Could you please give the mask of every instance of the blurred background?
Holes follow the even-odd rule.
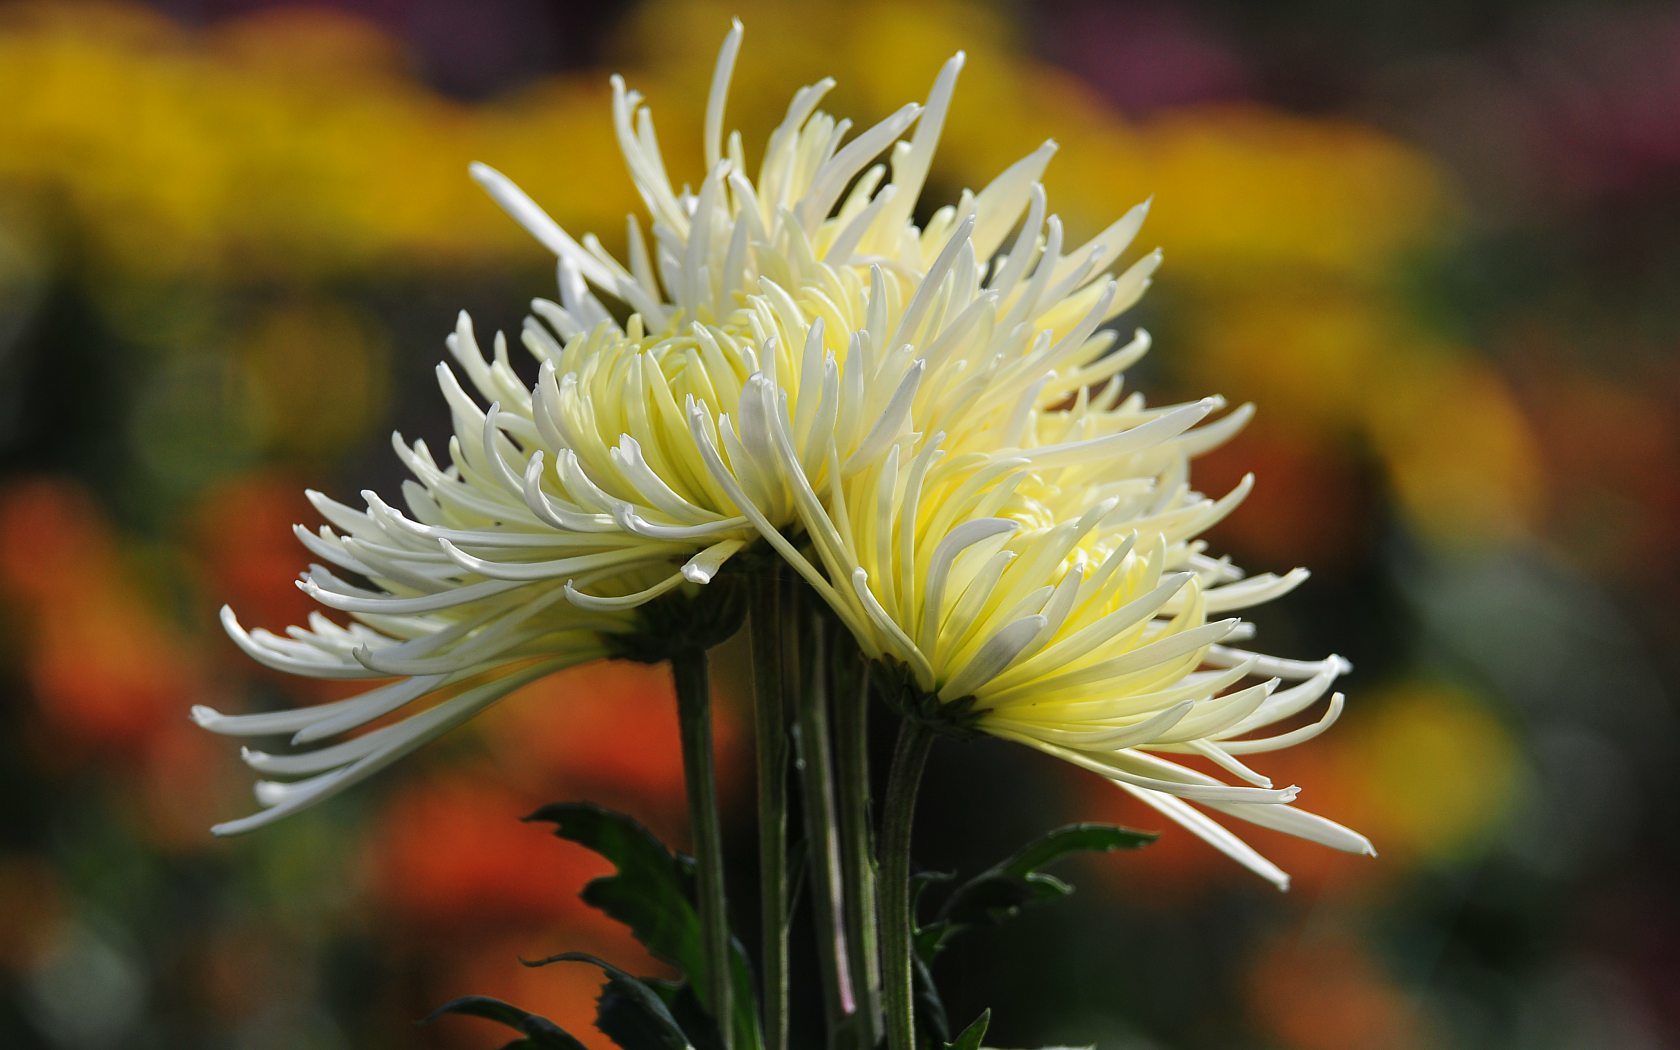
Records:
[[[1162,244],[1168,262],[1133,322],[1157,337],[1138,382],[1158,401],[1213,392],[1260,404],[1258,421],[1200,468],[1206,492],[1256,470],[1259,489],[1214,539],[1252,570],[1312,566],[1311,584],[1258,619],[1270,652],[1351,657],[1348,712],[1335,732],[1263,766],[1313,808],[1369,832],[1382,856],[1370,862],[1255,831],[1252,839],[1297,877],[1282,896],[1175,828],[1144,852],[1069,865],[1076,897],[963,943],[939,973],[957,1023],[992,1005],[996,1044],[1166,1048],[1636,1048],[1680,1045],[1680,817],[1673,788],[1680,607],[1680,14],[1672,6],[1587,3],[1169,3],[601,2],[362,0],[305,8],[245,0],[0,6],[0,1045],[24,1048],[476,1048],[506,1041],[483,1021],[413,1022],[457,993],[496,993],[587,1032],[595,981],[584,969],[524,970],[516,960],[576,947],[651,966],[574,895],[601,864],[515,819],[545,801],[585,797],[633,812],[674,843],[684,838],[675,725],[663,670],[604,664],[539,684],[356,793],[250,838],[216,842],[205,829],[252,806],[234,748],[189,725],[192,703],[242,710],[323,700],[332,690],[260,671],[220,635],[217,606],[276,629],[305,615],[292,522],[313,522],[304,486],[342,498],[400,481],[389,432],[436,437],[448,423],[431,374],[457,310],[515,331],[531,295],[551,294],[552,262],[465,177],[472,159],[506,170],[568,227],[618,244],[633,198],[609,133],[607,73],[618,69],[650,97],[675,175],[697,180],[704,85],[731,13],[748,27],[730,110],[752,150],[800,83],[835,74],[831,110],[870,121],[923,94],[945,56],[969,51],[931,196],[952,199],[1053,135],[1050,201],[1081,236],[1153,193],[1144,245]],[[972,872],[1049,826],[1081,819],[1161,826],[1104,782],[1006,745],[983,742],[938,751],[921,809],[921,863]],[[750,788],[738,710],[723,727],[742,878],[750,871]]]

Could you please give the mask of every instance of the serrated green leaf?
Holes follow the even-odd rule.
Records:
[[[991,1011],[987,1009],[959,1035],[955,1041],[944,1043],[946,1050],[981,1050],[982,1040],[989,1025]]]
[[[503,1047],[531,1048],[535,1050],[586,1050],[582,1043],[549,1020],[497,999],[485,996],[465,996],[444,1004],[423,1019],[423,1023],[428,1023],[443,1015],[471,1016],[499,1022],[522,1033],[527,1038],[515,1041]]]
[[[667,849],[651,832],[631,817],[587,803],[561,803],[543,807],[525,819],[555,824],[555,836],[584,846],[613,863],[617,871],[590,881],[581,892],[582,900],[629,927],[634,935],[653,955],[677,967],[696,988],[707,987],[708,962],[702,945],[700,925],[694,902],[694,865],[690,859]],[[731,978],[734,986],[732,1028],[736,1050],[758,1050],[762,1045],[756,1001],[756,985],[744,947],[732,939]]]
[[[623,1050],[687,1050],[694,1045],[673,1017],[669,1024],[648,1009],[645,998],[636,987],[615,977],[606,982],[597,1001],[596,1027]]]
[[[946,928],[938,940],[938,946],[955,933],[971,927],[997,925],[1016,915],[1026,906],[1053,900],[1070,895],[1073,891],[1071,886],[1048,873],[1034,872],[1021,877],[989,876],[979,877],[962,887],[960,898],[953,896],[954,905],[940,914]]]
[[[585,802],[547,805],[525,819],[553,823],[555,836],[582,845],[612,862],[617,871],[590,881],[580,894],[584,901],[625,925],[652,954],[693,978],[703,972],[704,964],[698,921],[693,904],[693,866],[668,850],[651,832],[630,817]]]
[[[609,978],[598,1001],[597,1027],[625,1050],[694,1050],[688,1038],[661,996],[644,981],[590,954],[570,951],[524,964],[535,967],[562,962],[582,962],[600,968]]]
[[[994,869],[1006,875],[1024,876],[1066,855],[1077,852],[1107,852],[1119,849],[1132,849],[1144,847],[1155,841],[1158,834],[1118,826],[1089,823],[1078,823],[1055,829],[1025,847]]]
[[[952,937],[966,929],[1000,924],[1030,905],[1063,897],[1073,892],[1071,885],[1038,869],[1075,852],[1105,852],[1119,849],[1140,848],[1155,840],[1154,834],[1116,826],[1093,824],[1074,824],[1053,830],[953,890],[939,910],[934,921],[916,930],[916,953],[930,964]]]

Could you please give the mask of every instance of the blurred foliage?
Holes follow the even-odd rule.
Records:
[[[604,664],[530,686],[492,717],[349,798],[248,840],[212,842],[203,829],[247,805],[233,755],[189,725],[187,708],[318,702],[331,688],[255,669],[217,635],[217,604],[275,628],[306,615],[290,524],[310,520],[305,483],[339,496],[398,480],[386,433],[443,429],[430,371],[459,307],[505,328],[551,283],[550,261],[464,175],[475,158],[507,170],[564,224],[616,246],[634,199],[611,140],[606,72],[619,69],[653,101],[678,176],[698,177],[699,100],[730,14],[748,26],[730,112],[751,144],[773,126],[791,87],[833,73],[833,109],[867,120],[921,95],[950,51],[970,52],[933,181],[946,195],[981,182],[1050,135],[1060,142],[1049,194],[1076,236],[1154,193],[1146,234],[1168,261],[1138,316],[1158,338],[1137,382],[1157,398],[1215,390],[1262,408],[1250,431],[1202,464],[1210,491],[1256,471],[1260,487],[1217,542],[1256,570],[1311,564],[1316,581],[1259,624],[1280,650],[1346,652],[1360,668],[1338,731],[1266,768],[1378,842],[1375,863],[1263,838],[1297,883],[1282,899],[1177,832],[1134,857],[1080,861],[1076,899],[972,935],[938,962],[953,1019],[995,1006],[988,1041],[1138,1047],[1657,1047],[1680,1039],[1677,811],[1667,774],[1675,747],[1680,515],[1680,116],[1674,11],[1577,3],[1377,6],[1120,3],[653,2],[588,8],[526,3],[289,6],[12,3],[0,14],[0,679],[0,1045],[78,1048],[493,1046],[495,1028],[466,1018],[411,1024],[460,991],[517,1001],[589,1039],[600,975],[582,967],[521,968],[516,959],[583,949],[653,974],[660,965],[575,895],[604,863],[515,819],[554,799],[582,797],[632,813],[668,842],[683,835],[676,727],[662,669]],[[984,741],[937,752],[920,820],[927,867],[968,871],[1070,819],[1154,825],[1102,782]],[[750,880],[749,837],[737,830],[737,885]],[[730,794],[744,803],[749,779],[726,759]]]

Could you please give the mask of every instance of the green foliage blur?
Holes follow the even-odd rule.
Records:
[[[830,73],[834,110],[868,121],[922,95],[944,57],[970,53],[929,196],[954,196],[1054,136],[1049,196],[1077,239],[1153,194],[1144,239],[1167,258],[1134,322],[1156,337],[1135,382],[1158,401],[1217,392],[1261,408],[1249,430],[1200,464],[1199,487],[1219,493],[1252,469],[1259,488],[1213,538],[1251,570],[1314,569],[1308,586],[1258,619],[1273,652],[1351,657],[1348,712],[1334,732],[1265,766],[1317,810],[1372,836],[1375,862],[1256,832],[1255,842],[1296,876],[1284,897],[1094,778],[992,740],[937,751],[919,812],[919,864],[970,878],[1024,841],[1076,820],[1165,831],[1149,849],[1091,856],[1057,870],[1079,893],[962,937],[936,964],[950,1016],[960,1025],[991,1007],[988,1043],[1136,1048],[1656,1048],[1680,1042],[1680,818],[1674,788],[1680,610],[1680,14],[1657,5],[1067,2],[542,3],[36,3],[0,6],[0,903],[0,1046],[27,1048],[474,1048],[500,1045],[500,1029],[471,1017],[415,1022],[458,994],[493,994],[587,1034],[601,975],[585,967],[522,968],[518,960],[586,950],[643,974],[659,970],[617,925],[576,898],[605,862],[518,819],[548,802],[582,798],[631,813],[674,846],[684,842],[681,774],[668,678],[661,668],[606,664],[546,680],[358,792],[244,840],[213,841],[206,828],[251,806],[236,753],[188,722],[195,702],[238,711],[342,695],[255,668],[218,633],[218,606],[276,630],[307,616],[292,523],[315,524],[305,486],[342,498],[401,483],[387,438],[447,433],[431,371],[458,310],[515,331],[531,296],[551,294],[552,261],[466,178],[473,159],[505,170],[568,227],[616,245],[635,201],[608,126],[608,72],[620,71],[653,102],[665,155],[699,164],[700,108],[716,45],[736,13],[748,32],[730,110],[749,144],[763,139],[793,88]],[[727,701],[720,734],[737,886],[752,879],[747,727]]]

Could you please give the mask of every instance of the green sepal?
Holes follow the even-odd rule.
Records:
[[[938,733],[965,738],[979,735],[978,723],[981,712],[974,710],[979,698],[972,695],[948,700],[924,689],[910,666],[900,661],[882,659],[870,662],[868,673],[875,692],[888,706],[902,717],[920,724]]]
[[[711,584],[692,594],[676,591],[661,596],[637,608],[636,628],[626,633],[613,635],[609,641],[611,656],[640,663],[660,664],[683,652],[703,652],[726,642],[737,633],[744,621],[747,609],[746,589],[737,575],[721,574]]]
[[[522,1033],[525,1038],[505,1044],[503,1050],[586,1050],[583,1043],[547,1019],[530,1013],[503,1001],[488,996],[463,996],[439,1007],[420,1022],[428,1023],[444,1015],[470,1016],[499,1022]]]

